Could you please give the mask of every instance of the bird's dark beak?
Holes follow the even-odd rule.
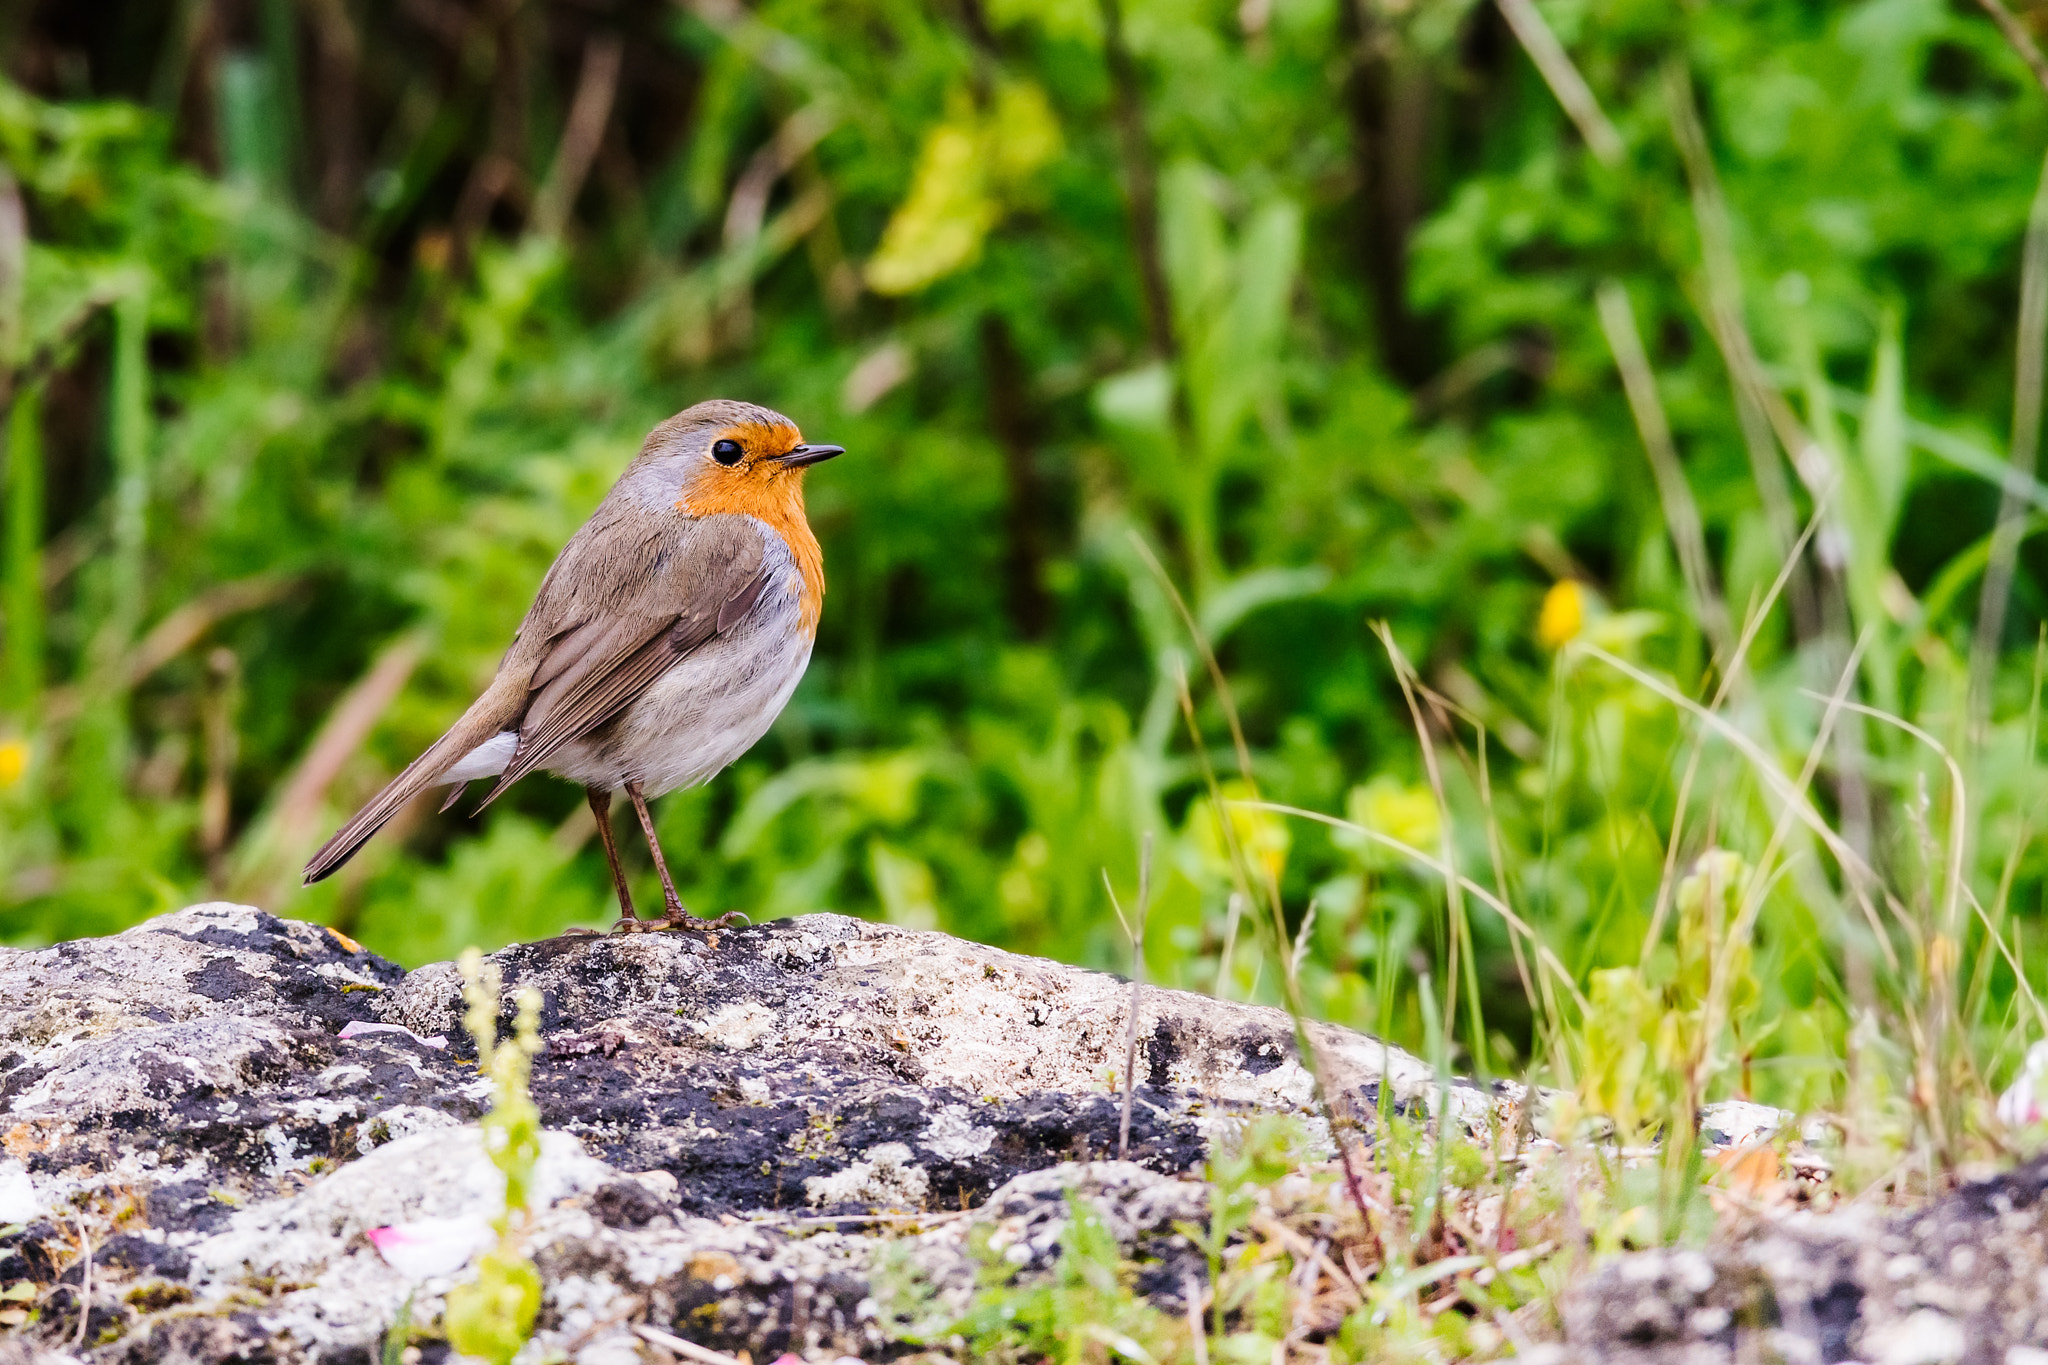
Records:
[[[836,445],[820,444],[801,444],[774,458],[785,467],[802,467],[828,460],[844,453],[844,448]]]

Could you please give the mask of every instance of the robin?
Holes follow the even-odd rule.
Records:
[[[683,907],[660,849],[647,799],[707,781],[751,748],[787,704],[812,655],[824,590],[821,550],[805,518],[803,483],[807,467],[844,453],[842,446],[807,444],[788,417],[753,404],[713,399],[658,424],[594,514],[553,563],[491,684],[451,728],[350,819],[305,866],[307,885],[334,873],[412,798],[430,787],[453,783],[444,811],[474,778],[497,777],[479,812],[522,776],[543,769],[585,786],[622,909],[615,931],[704,926]],[[633,807],[663,887],[665,915],[650,922],[637,917],[608,818],[614,793],[621,788]]]

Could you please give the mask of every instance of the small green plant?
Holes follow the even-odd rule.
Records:
[[[495,1031],[503,978],[472,946],[460,959],[467,1007],[465,1025],[477,1044],[479,1071],[491,1079],[494,1103],[482,1122],[485,1151],[506,1178],[505,1208],[495,1224],[500,1241],[481,1258],[476,1278],[449,1291],[444,1325],[451,1345],[462,1354],[506,1365],[530,1337],[541,1301],[541,1279],[524,1245],[531,1218],[529,1200],[541,1146],[541,1117],[529,1093],[531,1061],[538,1051],[541,996],[529,986],[519,992],[514,1036],[500,1044]]]
[[[981,1289],[970,1312],[953,1329],[968,1339],[971,1360],[1046,1361],[1067,1365],[1116,1359],[1150,1363],[1181,1358],[1189,1336],[1188,1325],[1151,1306],[1134,1291],[1130,1267],[1122,1260],[1118,1241],[1091,1199],[1071,1192],[1060,1254],[1050,1274],[1023,1282],[983,1231],[978,1233],[974,1249],[983,1266]]]
[[[1207,1175],[1213,1187],[1209,1225],[1206,1229],[1183,1228],[1207,1256],[1211,1287],[1211,1331],[1219,1338],[1224,1335],[1227,1315],[1253,1297],[1263,1276],[1248,1273],[1251,1267],[1229,1263],[1229,1253],[1260,1208],[1262,1193],[1290,1172],[1303,1165],[1307,1142],[1299,1122],[1285,1116],[1261,1115],[1248,1123],[1234,1149],[1217,1153],[1209,1163]]]
[[[412,1333],[413,1294],[409,1294],[401,1305],[391,1328],[385,1333],[379,1357],[379,1365],[403,1365],[405,1351]]]

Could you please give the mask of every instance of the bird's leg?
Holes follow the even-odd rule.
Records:
[[[666,864],[640,782],[629,780],[623,785],[633,805],[663,888],[665,904],[665,919],[649,927],[709,929],[747,923],[746,917],[736,912],[720,917],[714,921],[701,920],[690,914],[682,904]]]
[[[688,913],[680,900],[662,852],[641,783],[635,780],[627,780],[624,785],[651,853],[663,890],[666,915],[672,921],[687,917]]]
[[[585,790],[608,863],[621,909],[621,916],[614,927],[615,931],[636,926],[640,923],[632,901],[626,877],[621,865],[609,816],[612,792],[592,786]]]

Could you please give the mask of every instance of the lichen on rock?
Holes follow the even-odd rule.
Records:
[[[544,1048],[531,1087],[548,1129],[533,1245],[547,1284],[541,1339],[579,1355],[621,1335],[621,1310],[763,1360],[783,1350],[869,1352],[886,1341],[871,1282],[879,1256],[917,1264],[941,1302],[972,1289],[969,1222],[997,1219],[1033,1261],[1047,1256],[1062,1191],[1112,1168],[1106,1218],[1133,1228],[1120,1201],[1139,1184],[1185,1216],[1206,1199],[1195,1180],[1214,1134],[1252,1114],[1285,1110],[1318,1122],[1287,1018],[1277,1011],[1156,989],[1145,993],[1128,1162],[1116,1156],[1129,986],[1112,977],[838,916],[820,915],[735,932],[554,939],[494,954],[504,982],[503,1024],[521,987],[541,992]],[[461,1026],[461,976],[445,962],[406,973],[326,929],[219,903],[167,915],[112,938],[0,953],[0,1102],[6,1110],[0,1194],[20,1204],[28,1227],[0,1246],[0,1273],[44,1280],[87,1239],[126,1238],[120,1264],[101,1256],[84,1337],[96,1359],[363,1360],[410,1297],[414,1321],[431,1322],[455,1274],[407,1275],[434,1259],[395,1251],[445,1237],[462,1257],[464,1227],[491,1216],[502,1185],[481,1154],[475,1124],[488,1099]],[[1385,1083],[1426,1105],[1428,1070],[1406,1054],[1330,1029],[1328,1047],[1365,1097]],[[79,1288],[54,1283],[16,1343],[77,1340]],[[1484,1114],[1491,1100],[1461,1085],[1464,1113]],[[875,1214],[916,1215],[932,1225],[866,1223]]]
[[[1129,1150],[1117,1160],[1130,985],[1110,976],[845,917],[818,915],[730,932],[555,939],[500,951],[502,1027],[520,989],[539,991],[543,1042],[530,1083],[545,1126],[530,1246],[545,1287],[535,1349],[588,1364],[642,1358],[642,1327],[754,1358],[885,1355],[967,1313],[990,1259],[1028,1277],[1054,1265],[1076,1208],[1086,1207],[1139,1268],[1134,1288],[1178,1315],[1208,1264],[1187,1233],[1210,1218],[1212,1191],[1200,1176],[1215,1146],[1259,1114],[1294,1114],[1315,1144],[1331,1137],[1284,1013],[1165,989],[1142,992]],[[475,1126],[489,1099],[462,1024],[461,976],[451,963],[404,972],[327,929],[215,903],[165,916],[114,937],[0,954],[0,1219],[0,1282],[35,1285],[34,1320],[0,1332],[0,1360],[370,1362],[402,1311],[430,1328],[488,1234],[504,1190]],[[1784,1358],[1843,1359],[1999,1347],[1999,1321],[2032,1324],[2045,1244],[2040,1168],[1899,1223],[1822,1221],[1705,1252],[1646,1252],[1601,1266],[1565,1298],[1569,1360],[1727,1360],[1749,1326],[1777,1333]],[[1310,1027],[1327,1092],[1367,1137],[1379,1102],[1414,1117],[1437,1110],[1467,1131],[1519,1132],[1541,1121],[1521,1087],[1438,1081],[1417,1058],[1345,1029]],[[1723,1106],[1703,1116],[1704,1130],[1734,1142],[1766,1133],[1785,1116],[1755,1106]]]

